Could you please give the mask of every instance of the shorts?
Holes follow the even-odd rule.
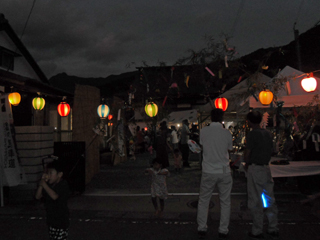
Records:
[[[68,229],[55,228],[50,226],[49,226],[49,236],[50,240],[67,240],[68,238]]]

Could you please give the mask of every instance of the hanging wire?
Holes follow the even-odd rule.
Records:
[[[23,36],[29,20],[32,13],[33,9],[35,5],[36,0],[34,0],[28,16],[23,29],[22,33],[20,37],[20,41],[21,41]]]
[[[234,21],[231,31],[231,37],[234,37],[234,33],[238,22],[239,22],[239,19],[245,3],[245,0],[241,0],[241,2],[238,9],[235,20]]]
[[[302,0],[299,6],[297,16],[295,21],[295,25],[297,23],[300,16],[301,10],[304,3],[304,0]]]

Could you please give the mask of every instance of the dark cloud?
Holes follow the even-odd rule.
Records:
[[[224,34],[232,37],[228,44],[235,46],[240,55],[244,55],[258,49],[288,44],[293,38],[293,23],[297,22],[296,28],[302,33],[311,28],[320,18],[318,14],[320,7],[320,1],[316,0],[303,1],[299,0],[261,0],[236,0],[172,1],[166,0],[154,1],[133,0],[103,1],[93,0],[89,1],[83,0],[42,0],[36,2],[22,40],[48,77],[63,71],[69,74],[84,77],[92,76],[97,77],[120,73],[135,70],[135,68],[127,69],[126,64],[134,61],[138,67],[145,60],[150,65],[155,65],[162,61],[172,64],[179,58],[186,55],[188,49],[197,50],[205,46],[204,35],[214,36],[217,41],[221,41]],[[32,5],[33,0],[1,0],[1,11],[6,17],[16,32],[20,36]]]

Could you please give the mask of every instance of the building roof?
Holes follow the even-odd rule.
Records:
[[[5,31],[10,38],[16,46],[17,48],[20,52],[25,58],[28,62],[39,78],[43,83],[50,84],[47,78],[38,65],[27,49],[16,34],[3,14],[0,14],[0,31]]]

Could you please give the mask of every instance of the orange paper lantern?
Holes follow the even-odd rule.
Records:
[[[260,92],[259,95],[259,99],[261,103],[261,104],[265,105],[269,105],[272,102],[273,98],[273,94],[270,90],[266,89],[266,90]]]
[[[70,106],[69,104],[65,102],[61,102],[58,106],[57,109],[60,116],[65,117],[69,115],[70,111]]]
[[[228,106],[228,102],[226,98],[217,98],[214,103],[216,108],[221,109],[224,111],[226,111],[226,110]]]

